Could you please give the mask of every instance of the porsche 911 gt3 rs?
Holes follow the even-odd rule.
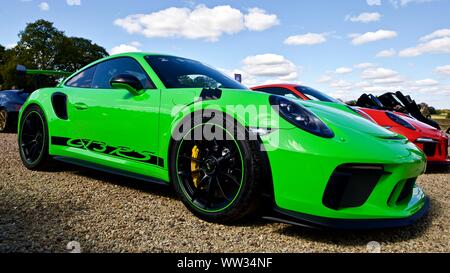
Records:
[[[424,172],[426,161],[424,154],[414,145],[402,137],[341,109],[313,102],[305,102],[259,92],[248,92],[247,88],[212,68],[199,62],[174,56],[142,53],[130,53],[112,56],[93,63],[70,76],[56,87],[37,90],[27,99],[20,112],[18,140],[21,159],[28,169],[45,169],[53,158],[59,160],[154,182],[173,185],[180,198],[189,210],[201,218],[211,222],[228,223],[259,212],[259,208],[270,207],[270,213],[264,214],[270,219],[303,225],[339,228],[375,228],[409,225],[425,214],[428,208],[428,200],[423,192],[415,183],[417,177]]]

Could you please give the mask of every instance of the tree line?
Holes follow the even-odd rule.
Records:
[[[108,56],[108,52],[102,47],[94,43],[90,40],[78,37],[67,37],[64,32],[54,27],[53,23],[45,20],[39,20],[35,22],[27,24],[24,30],[20,31],[18,35],[19,39],[18,43],[13,47],[8,49],[0,44],[0,90],[13,89],[22,89],[32,91],[41,88],[55,86],[59,79],[55,77],[47,76],[31,76],[27,77],[19,76],[16,71],[16,66],[20,64],[32,69],[59,70],[73,72],[98,59]]]

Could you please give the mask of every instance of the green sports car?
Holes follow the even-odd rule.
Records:
[[[112,56],[95,62],[68,77],[56,87],[37,90],[27,99],[19,114],[18,141],[21,159],[26,167],[33,170],[43,170],[54,159],[157,183],[172,184],[186,207],[199,217],[211,222],[228,223],[259,213],[269,219],[307,226],[352,229],[392,227],[410,225],[427,212],[429,200],[415,183],[417,177],[425,171],[426,158],[418,148],[403,137],[382,128],[353,113],[332,104],[293,100],[285,97],[250,91],[242,85],[210,67],[199,62],[174,56],[140,53],[129,53]]]

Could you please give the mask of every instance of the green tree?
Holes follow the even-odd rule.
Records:
[[[82,38],[76,37],[64,37],[56,58],[56,63],[54,68],[59,70],[70,71],[75,71],[94,61],[109,55],[108,54],[107,51],[102,47],[94,43],[90,40]]]
[[[16,65],[21,64],[32,69],[62,70],[69,71],[75,71],[95,60],[102,58],[108,55],[105,49],[89,40],[76,37],[67,37],[64,32],[59,30],[50,22],[43,20],[39,20],[33,23],[27,24],[24,30],[19,33],[19,41],[15,47],[5,51],[5,61],[0,64],[0,74],[3,78],[3,84],[2,88],[10,88],[15,87],[32,90],[57,84],[58,79],[54,77],[44,76],[18,76],[16,72]]]
[[[0,45],[0,68],[5,62],[5,58],[6,50],[4,46]],[[0,74],[0,91],[2,88],[3,82],[3,78],[1,72]]]
[[[5,60],[5,56],[6,50],[4,46],[0,45],[0,65],[3,65]]]

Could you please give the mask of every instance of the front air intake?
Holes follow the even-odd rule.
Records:
[[[413,191],[415,186],[416,178],[411,178],[409,179],[400,181],[394,188],[388,200],[388,205],[391,207],[406,205],[410,200],[413,194]]]
[[[328,183],[323,196],[323,204],[327,207],[336,210],[362,206],[367,200],[380,179],[386,173],[382,165],[351,165],[347,164],[338,167],[333,173]]]

